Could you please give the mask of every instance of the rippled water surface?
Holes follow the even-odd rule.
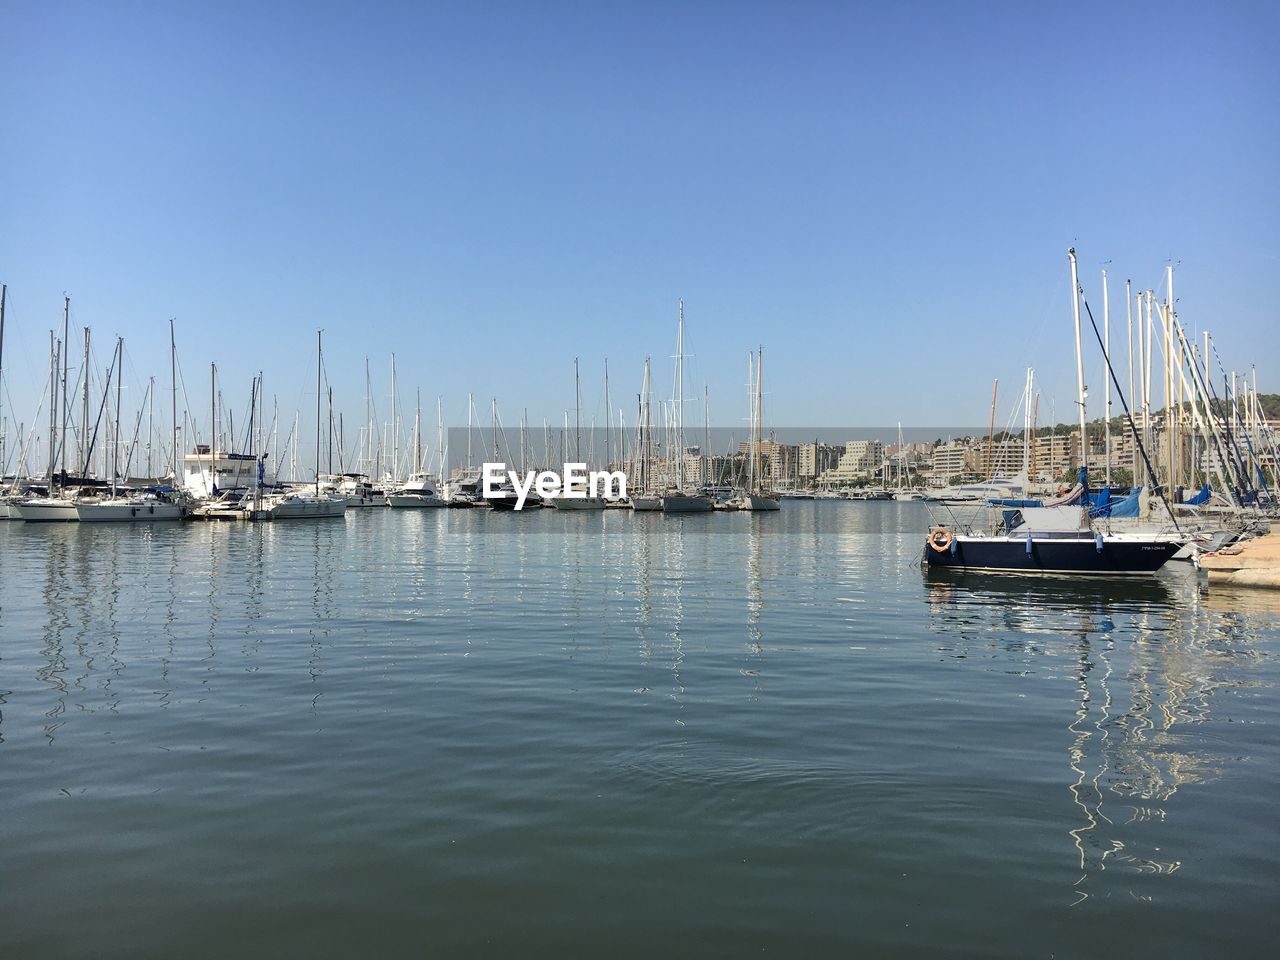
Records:
[[[352,511],[345,520],[262,524],[0,526],[0,833],[5,867],[0,909],[0,956],[720,956],[1018,957],[1255,955],[1272,952],[1280,875],[1276,805],[1280,599],[1201,592],[1187,567],[1148,580],[1064,586],[1014,578],[932,578],[917,567],[927,517],[920,504],[795,502],[776,515],[664,516],[641,514]]]

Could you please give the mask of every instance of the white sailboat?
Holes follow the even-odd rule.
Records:
[[[646,357],[638,412],[634,476],[636,481],[630,492],[629,501],[631,508],[636,511],[658,512],[662,510],[662,497],[655,492],[652,474],[653,466],[652,406],[651,359]]]
[[[321,441],[321,400],[322,332],[318,330],[317,384],[315,468],[316,481],[313,494],[294,491],[263,498],[261,511],[265,518],[270,520],[331,518],[344,516],[347,508],[347,501],[344,497],[323,495],[320,489],[319,458]]]
[[[183,513],[181,505],[152,493],[135,491],[120,491],[116,486],[119,476],[119,420],[122,397],[122,377],[118,376],[114,434],[116,441],[112,447],[112,487],[110,496],[103,498],[93,496],[75,499],[75,508],[78,520],[82,522],[150,522],[166,520],[181,520]],[[121,364],[123,345],[122,338],[118,338],[116,364]]]
[[[552,506],[560,510],[603,510],[606,506],[606,501],[603,497],[595,496],[568,496],[562,495],[547,498]],[[575,357],[575,459],[581,463],[581,402],[580,381],[578,367],[578,358]]]
[[[893,500],[903,502],[925,500],[923,492],[906,487],[904,482],[908,467],[901,422],[898,422],[898,468],[897,489],[893,496]]]
[[[754,511],[776,511],[780,509],[780,498],[776,492],[765,489],[763,465],[760,453],[762,438],[762,346],[754,363],[749,405],[751,410],[748,451],[748,487],[727,502],[730,509]]]
[[[50,435],[48,465],[47,492],[45,496],[30,497],[10,504],[10,513],[27,522],[79,522],[75,500],[80,491],[76,488],[66,486],[66,448],[68,400],[67,393],[67,352],[66,341],[69,328],[69,298],[64,297],[64,338],[58,342],[51,331],[50,338],[51,373],[50,384]],[[58,479],[57,464],[59,449],[62,457],[62,478],[64,486],[59,490],[54,483]],[[61,366],[61,411],[59,407],[58,375]],[[61,428],[58,422],[61,413]]]
[[[686,456],[684,430],[684,336],[683,303],[682,298],[679,303],[676,366],[675,403],[676,407],[675,468],[675,485],[662,495],[662,508],[665,513],[701,513],[710,512],[715,508],[711,497],[687,486],[685,480],[685,464]]]

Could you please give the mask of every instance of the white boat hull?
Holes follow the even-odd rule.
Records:
[[[157,501],[142,501],[117,500],[89,503],[80,503],[75,506],[80,522],[145,522],[171,520],[178,520],[182,518],[182,510],[179,504]]]
[[[636,511],[652,511],[659,512],[663,509],[661,496],[653,495],[641,495],[637,496],[633,496],[630,501],[631,508]]]
[[[345,499],[329,499],[309,497],[291,497],[263,507],[264,512],[269,520],[330,518],[344,516],[347,506]]]
[[[392,494],[387,497],[387,504],[393,508],[408,508],[415,509],[448,507],[449,503],[440,497],[408,494]]]
[[[70,500],[33,500],[11,505],[10,510],[17,513],[17,518],[27,522],[78,522],[79,518],[75,502]]]
[[[602,510],[606,508],[606,500],[601,497],[586,497],[582,498],[562,497],[553,497],[548,500],[556,509],[565,510]]]
[[[384,507],[388,505],[388,498],[385,496],[350,496],[346,498],[347,508],[350,509],[372,507]]]

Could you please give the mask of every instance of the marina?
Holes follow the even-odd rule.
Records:
[[[7,7],[0,70],[0,836],[0,960],[690,957],[923,960],[1264,957],[1274,946],[1280,872],[1280,348],[1277,191],[1280,6],[1254,3],[1032,5],[905,3],[480,4],[197,0],[161,7],[65,2]]]
[[[987,957],[1158,950],[1171,956],[1266,952],[1276,864],[1268,852],[1280,658],[1280,609],[1267,593],[1206,593],[1185,563],[1148,578],[1070,583],[922,571],[918,532],[928,517],[924,503],[790,502],[777,514],[690,515],[533,511],[521,523],[486,510],[348,511],[344,520],[303,524],[0,525],[0,632],[5,638],[0,754],[5,757],[5,862],[22,877],[0,904],[0,945],[6,955],[157,954],[180,942],[195,956],[224,956],[250,935],[261,952],[349,955],[373,938],[394,953],[428,940],[443,952],[465,952],[478,935],[494,953],[548,956],[593,943],[635,956],[671,939],[716,943],[715,953],[825,953],[852,941],[890,942],[939,956],[980,937]],[[281,924],[279,896],[289,889],[290,922]],[[62,921],[66,900],[77,903],[76,923]]]

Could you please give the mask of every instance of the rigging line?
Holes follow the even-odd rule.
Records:
[[[1155,483],[1155,491],[1160,498],[1167,511],[1176,531],[1181,534],[1180,527],[1154,471],[1145,448],[1142,443],[1135,424],[1130,413],[1129,407],[1114,370],[1108,357],[1106,365],[1124,412],[1137,448],[1141,454],[1148,471],[1148,475]],[[1103,341],[1082,288],[1079,293],[1099,345],[1103,348]]]
[[[1230,447],[1228,453],[1233,455],[1232,465],[1238,476],[1242,475],[1247,478],[1248,474],[1234,436],[1234,420],[1223,412],[1222,402],[1217,396],[1212,377],[1206,375],[1208,390],[1214,401],[1215,410],[1223,425],[1223,430]],[[1211,344],[1213,352],[1224,381],[1224,393],[1225,389],[1226,373],[1215,343]],[[1208,374],[1208,360],[1206,356],[1206,374]],[[1237,498],[1244,492],[1236,490]]]

